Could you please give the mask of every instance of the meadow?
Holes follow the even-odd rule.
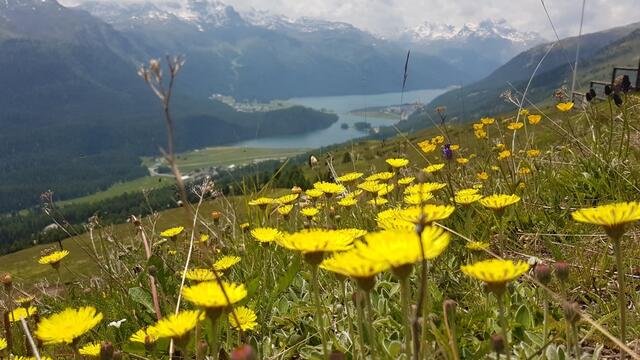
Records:
[[[444,124],[418,133],[401,134],[390,140],[356,142],[318,156],[304,172],[314,185],[309,189],[245,188],[243,196],[225,197],[208,179],[177,189],[197,195],[199,201],[116,226],[101,226],[99,218],[91,218],[86,233],[46,247],[36,247],[0,258],[4,289],[5,337],[0,343],[3,355],[17,358],[64,359],[96,358],[105,359],[490,359],[640,359],[639,277],[640,251],[638,240],[639,203],[640,97],[618,92],[603,101],[572,103],[566,95],[558,97],[552,106],[540,108],[532,104],[516,104],[514,112],[476,119],[473,124]],[[148,83],[161,80],[151,65],[144,74]],[[168,152],[166,163],[178,169],[181,163]],[[446,109],[438,108],[438,115],[446,119]]]

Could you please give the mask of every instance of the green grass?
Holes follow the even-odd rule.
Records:
[[[58,205],[63,206],[73,204],[93,203],[115,197],[127,193],[140,192],[144,190],[151,190],[174,185],[175,181],[169,177],[155,177],[147,176],[144,177],[128,181],[116,183],[108,189],[104,191],[97,192],[93,194],[78,198],[71,199],[59,202]]]

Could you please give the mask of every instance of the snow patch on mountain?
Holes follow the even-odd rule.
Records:
[[[477,23],[467,23],[459,27],[454,25],[447,24],[426,22],[415,27],[408,29],[401,33],[402,38],[415,42],[426,42],[442,40],[455,40],[462,41],[470,39],[504,39],[515,43],[532,44],[543,41],[542,37],[538,34],[534,32],[522,32],[514,28],[503,19],[495,20],[488,19]]]

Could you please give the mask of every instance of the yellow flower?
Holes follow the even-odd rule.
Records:
[[[601,205],[596,207],[579,209],[571,214],[574,220],[580,222],[598,225],[604,227],[608,234],[616,239],[622,235],[626,224],[640,220],[640,202],[621,202],[605,205]]]
[[[300,210],[300,213],[304,216],[308,218],[311,218],[315,216],[319,213],[319,209],[314,207],[305,207]]]
[[[519,113],[520,116],[527,116],[529,114],[529,110],[524,108],[520,110]]]
[[[429,200],[433,199],[433,197],[432,193],[427,192],[423,192],[421,193],[414,193],[406,195],[403,200],[406,204],[411,205],[418,205],[423,204]]]
[[[410,232],[415,230],[415,225],[411,222],[404,220],[400,218],[378,218],[377,221],[378,227],[383,230],[404,231]]]
[[[449,148],[450,150],[455,151],[456,151],[460,149],[460,145],[456,144],[451,144]]]
[[[386,204],[389,201],[385,198],[381,197],[375,197],[375,198],[368,200],[367,203],[371,205],[377,205],[377,206]]]
[[[542,117],[541,115],[529,115],[528,118],[529,124],[534,125],[538,124],[541,121]]]
[[[160,236],[163,237],[168,238],[172,238],[179,235],[184,231],[184,227],[180,226],[176,227],[173,227],[165,230],[160,233]]]
[[[477,139],[484,139],[488,138],[488,134],[485,130],[479,129],[481,130],[476,130],[475,129],[474,134]]]
[[[255,312],[251,309],[242,305],[241,307],[234,308],[233,313],[228,313],[228,321],[231,326],[236,329],[240,329],[244,331],[254,330],[258,326],[257,321],[257,316]],[[239,324],[236,321],[236,317],[238,318]]]
[[[363,176],[363,173],[357,172],[350,172],[352,173],[348,173],[341,176],[336,179],[338,182],[349,183],[359,179]]]
[[[202,243],[207,242],[210,238],[211,237],[207,234],[201,234],[200,237],[200,242]]]
[[[86,356],[92,357],[96,357],[100,356],[101,348],[101,343],[99,342],[93,342],[95,343],[90,343],[85,345],[78,349],[79,353]]]
[[[175,250],[168,250],[167,254],[173,256],[177,255],[177,251]]]
[[[222,281],[222,288],[217,281],[210,281],[208,282],[203,282],[183,289],[182,293],[185,299],[197,306],[209,309],[221,309],[238,302],[244,299],[247,295],[247,289],[243,284],[233,283]],[[228,298],[228,303],[225,297],[225,293]]]
[[[24,307],[20,307],[16,308],[8,314],[9,320],[12,322],[16,322],[20,321],[20,318],[28,319],[31,315],[32,316],[38,312],[37,308],[33,306],[30,306],[26,308]]]
[[[518,173],[522,175],[526,175],[531,173],[531,169],[527,167],[523,167],[518,170]]]
[[[496,172],[500,171],[500,167],[493,165],[489,168],[491,168],[491,170]]]
[[[444,137],[445,136],[439,135],[431,139],[432,143],[436,144],[440,144],[444,143],[445,139]]]
[[[12,357],[11,360],[37,360],[37,358],[35,357],[17,356],[16,357]],[[50,357],[41,355],[40,358],[42,360],[52,360]]]
[[[249,229],[250,225],[248,222],[244,222],[246,223],[241,223],[239,226],[241,230],[245,230]]]
[[[511,152],[508,150],[503,150],[498,154],[498,158],[499,160],[503,160],[509,158],[511,156]]]
[[[154,343],[157,339],[158,338],[154,335],[155,329],[151,326],[145,329],[140,329],[136,332],[130,336],[129,341],[136,343],[146,344],[149,343]]]
[[[194,268],[188,270],[185,275],[186,275],[185,278],[191,281],[200,282],[206,281],[210,281],[215,279],[215,275],[212,271],[208,269],[198,268]]]
[[[254,239],[262,243],[273,242],[283,234],[278,230],[273,228],[267,227],[262,228],[256,228],[251,230],[251,234]]]
[[[520,201],[520,197],[516,195],[497,194],[491,195],[484,198],[480,200],[481,205],[490,209],[499,211],[510,205],[514,204]]]
[[[516,279],[524,273],[529,270],[529,265],[525,262],[519,261],[515,263],[510,260],[489,259],[489,260],[480,261],[470,265],[465,265],[461,266],[461,271],[465,274],[472,277],[489,284],[502,284]]]
[[[314,184],[314,188],[321,191],[328,196],[339,194],[346,192],[346,188],[342,185],[334,183],[326,182],[317,182]]]
[[[342,251],[348,250],[352,247],[352,243],[354,239],[352,235],[338,230],[309,229],[286,235],[276,240],[278,244],[289,250],[293,250],[300,251],[304,253]]]
[[[524,190],[526,187],[526,183],[524,182],[519,182],[517,188],[517,189],[522,190]]]
[[[430,165],[422,170],[428,173],[433,173],[438,171],[444,168],[445,164],[441,163],[439,164],[434,164]]]
[[[376,181],[365,181],[357,186],[358,188],[370,193],[375,194],[376,194],[383,190],[383,189],[388,185],[379,183]]]
[[[484,117],[482,118],[481,119],[481,123],[485,125],[490,125],[494,123],[495,121],[495,119],[490,117]]]
[[[432,152],[436,150],[437,146],[437,145],[427,140],[418,143],[418,145],[423,152],[427,154]]]
[[[431,193],[437,191],[446,187],[447,185],[444,183],[432,182],[427,183],[420,183],[414,184],[406,188],[404,191],[405,194],[427,193]]]
[[[356,205],[358,201],[352,197],[346,197],[338,201],[338,205],[345,207],[348,207]]]
[[[360,238],[364,236],[369,232],[366,230],[355,228],[346,228],[344,229],[340,229],[338,230],[344,232],[353,238],[354,240]]]
[[[458,158],[456,160],[459,164],[463,165],[468,163],[469,161],[469,159],[462,157]]]
[[[171,314],[158,321],[153,327],[153,336],[159,339],[164,338],[171,338],[175,340],[187,338],[188,340],[189,333],[194,329],[198,322],[204,319],[203,315],[200,311],[194,310],[186,310],[175,314]],[[200,283],[204,285],[208,283]]]
[[[290,194],[284,195],[275,199],[275,202],[279,204],[284,205],[289,204],[295,201],[299,196],[299,194],[292,194],[294,193]]]
[[[465,247],[470,250],[475,251],[483,251],[490,248],[490,244],[487,242],[474,241],[466,244]]]
[[[15,301],[16,303],[22,305],[27,305],[31,303],[36,298],[33,296],[25,296],[15,299]]]
[[[378,232],[372,233],[365,236],[365,242],[359,242],[355,245],[358,252],[362,256],[374,261],[388,264],[391,268],[398,268],[404,265],[412,264],[422,260],[420,241],[416,231],[386,230]],[[451,235],[440,227],[434,226],[426,226],[423,231],[421,237],[424,254],[425,259],[433,259],[440,255],[447,247],[451,239]]]
[[[497,143],[499,144],[496,144],[496,149],[500,150],[500,151],[505,149],[506,145],[505,147],[505,144],[501,143]]]
[[[87,306],[78,309],[68,308],[61,312],[52,315],[40,321],[35,332],[36,337],[42,341],[45,345],[62,344],[71,344],[78,338],[86,333],[96,326],[103,318],[102,313],[98,313],[94,307]]]
[[[509,123],[507,126],[508,129],[513,130],[517,130],[521,129],[524,125],[524,123],[520,122],[512,122],[514,123]]]
[[[274,199],[267,197],[259,197],[248,202],[249,205],[252,206],[258,206],[263,208],[273,203],[274,201]]]
[[[409,164],[409,160],[404,158],[389,158],[391,159],[386,159],[386,163],[390,165],[393,168],[399,168],[407,166]]]
[[[482,130],[484,126],[484,124],[482,123],[475,123],[473,124],[472,125],[474,130]]]
[[[380,172],[371,175],[366,178],[365,177],[365,181],[386,181],[394,177],[395,175],[394,173],[390,172]]]
[[[573,102],[561,102],[563,103],[558,103],[556,106],[557,109],[563,112],[565,112],[570,110],[573,108],[574,104]]]
[[[38,261],[40,263],[38,264],[57,266],[63,258],[64,258],[69,255],[69,251],[65,250],[61,250],[63,251],[55,251],[50,254],[40,257]]]
[[[370,278],[383,271],[387,270],[389,266],[383,263],[364,258],[359,255],[357,251],[352,250],[350,251],[334,254],[333,256],[322,261],[320,267],[325,270],[356,279]]]
[[[532,149],[527,151],[527,156],[531,158],[534,158],[539,156],[541,152],[539,152],[541,151],[536,149]]]
[[[278,206],[277,211],[280,215],[287,216],[292,211],[293,207],[293,205],[289,205],[291,204],[287,205]]]
[[[408,221],[414,224],[430,224],[430,223],[448,218],[453,212],[455,208],[449,205],[439,205],[428,204],[421,206],[416,206],[400,210],[398,214],[399,218],[403,220]]]
[[[325,194],[324,193],[322,190],[314,188],[315,189],[310,189],[306,191],[305,192],[306,195],[312,198],[318,198]]]
[[[399,179],[398,182],[399,185],[407,185],[411,183],[415,180],[415,177],[406,177]]]
[[[7,348],[8,345],[6,339],[2,338],[0,338],[0,351],[2,351]]]
[[[468,188],[466,189],[461,189],[457,191],[456,191],[455,195],[458,195],[463,196],[476,194],[480,191],[478,189],[472,188]]]
[[[241,258],[237,256],[232,256],[226,255],[228,256],[224,256],[218,260],[213,264],[213,269],[216,271],[224,271],[241,261]]]
[[[454,198],[454,200],[457,204],[466,205],[473,203],[482,199],[482,195],[478,194],[456,194]]]

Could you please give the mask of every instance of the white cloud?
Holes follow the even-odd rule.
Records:
[[[478,22],[487,18],[498,19],[504,18],[514,26],[523,31],[536,31],[550,39],[554,36],[541,4],[541,0],[222,0],[240,10],[259,9],[295,18],[306,16],[351,23],[359,27],[376,33],[387,34],[411,26],[415,26],[425,21],[462,25],[466,22]],[[585,13],[584,32],[593,32],[612,27],[640,21],[640,0],[588,0]],[[578,31],[582,0],[544,0],[561,37],[576,35]],[[64,0],[68,3],[88,0]],[[142,0],[114,0],[118,1],[144,1]]]

